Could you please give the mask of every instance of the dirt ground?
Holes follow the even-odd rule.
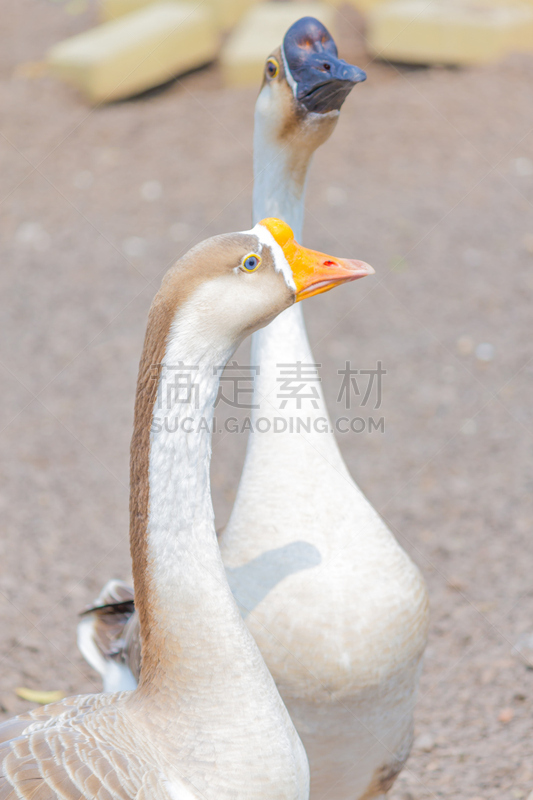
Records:
[[[409,70],[373,64],[363,52],[353,16],[346,16],[341,53],[368,69],[369,79],[348,98],[333,138],[317,155],[309,184],[306,243],[328,252],[365,259],[376,268],[376,276],[307,303],[306,318],[333,418],[344,415],[337,372],[349,360],[359,368],[384,367],[382,407],[371,415],[385,418],[385,430],[341,435],[340,444],[352,474],[423,571],[431,591],[432,625],[416,718],[416,745],[391,799],[518,800],[533,792],[533,673],[513,651],[514,644],[533,627],[533,354],[531,345],[533,284],[533,57],[514,57],[500,65],[470,70]],[[164,269],[193,243],[211,234],[247,227],[250,221],[252,116],[256,90],[222,90],[216,67],[200,71],[136,101],[91,110],[73,91],[41,75],[33,65],[53,42],[90,25],[94,10],[73,17],[51,0],[3,0],[0,60],[1,401],[0,405],[1,609],[0,700],[4,717],[31,706],[13,694],[18,685],[76,693],[98,690],[100,684],[78,654],[75,642],[76,615],[110,577],[128,578],[130,572],[127,534],[128,452],[136,371],[148,308]],[[220,525],[231,508],[244,446],[244,436],[227,433],[216,440],[212,487]]]

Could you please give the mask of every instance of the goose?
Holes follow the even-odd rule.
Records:
[[[258,644],[307,752],[311,773],[311,800],[367,800],[386,797],[409,754],[413,736],[413,711],[428,631],[428,594],[421,573],[352,479],[341,455],[332,428],[317,423],[329,417],[320,384],[313,382],[313,397],[290,409],[279,393],[280,364],[314,364],[301,307],[293,306],[252,337],[251,363],[261,368],[254,382],[252,425],[242,474],[230,519],[218,542],[226,568],[236,569],[271,551],[298,541],[318,554],[319,563],[283,577],[245,620]],[[339,58],[331,35],[316,19],[304,17],[287,30],[282,46],[267,60],[264,80],[255,109],[253,219],[280,214],[302,240],[306,179],[313,151],[331,134],[349,90],[361,78]],[[257,434],[254,423],[258,415],[269,420],[288,415],[294,423],[278,433]],[[239,586],[234,593],[239,602]]]
[[[151,307],[139,370],[131,451],[130,538],[137,610],[141,633],[143,671],[138,685],[133,691],[72,697],[14,718],[0,726],[0,800],[19,798],[77,800],[84,798],[160,800],[307,800],[309,779],[306,755],[273,681],[230,593],[217,542],[209,484],[212,421],[219,371],[241,340],[294,302],[374,272],[361,261],[338,259],[298,246],[289,227],[279,220],[267,219],[245,232],[216,236],[194,247],[168,271]]]
[[[413,711],[428,630],[428,595],[422,575],[350,476],[330,427],[322,425],[329,418],[320,385],[315,382],[313,396],[298,408],[284,408],[278,394],[280,364],[314,364],[301,307],[294,305],[252,336],[252,363],[261,369],[254,382],[253,430],[259,414],[270,423],[270,433],[250,433],[244,467],[230,520],[218,539],[230,586],[248,627],[257,642],[306,749],[311,767],[311,800],[367,800],[385,797],[408,757],[412,743]],[[289,223],[301,241],[307,176],[314,151],[332,135],[343,103],[353,86],[366,78],[365,73],[338,58],[336,44],[323,24],[308,16],[289,27],[282,44],[266,61],[263,83],[255,109],[253,219],[279,215]],[[132,590],[120,581],[109,582],[79,625],[79,643],[82,653],[104,678],[104,688],[135,685],[140,671],[137,616],[133,613]],[[275,433],[275,419],[289,416],[293,424]]]

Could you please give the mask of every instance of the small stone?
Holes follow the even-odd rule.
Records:
[[[495,661],[495,664],[499,670],[503,670],[512,668],[514,664],[513,660],[509,658],[500,658]]]
[[[496,675],[496,670],[492,667],[487,668],[489,669],[484,670],[481,674],[481,684],[486,685],[491,684],[494,679]]]
[[[470,336],[464,335],[457,339],[456,346],[458,351],[460,355],[469,355],[473,352],[474,348],[474,341]]]
[[[484,614],[485,614],[493,610],[497,607],[497,603],[490,601],[485,602],[481,602],[477,604],[477,610]]]
[[[467,248],[463,254],[463,260],[466,265],[471,267],[480,266],[482,262],[482,253],[478,249],[472,248]]]
[[[504,708],[499,712],[498,717],[498,721],[504,724],[507,724],[511,722],[514,716],[514,710],[511,708]]]
[[[395,272],[402,272],[407,269],[409,265],[407,261],[404,257],[400,256],[396,256],[392,258],[390,263],[391,265],[391,269]]]
[[[457,578],[450,578],[447,582],[447,586],[451,589],[458,592],[462,592],[465,588],[464,582]]]
[[[521,177],[527,177],[533,175],[533,162],[531,159],[524,157],[520,157],[513,160],[512,164],[514,173]]]
[[[468,436],[475,435],[477,431],[477,423],[475,419],[469,419],[464,422],[461,428],[461,433]]]
[[[96,155],[99,163],[103,166],[107,167],[111,167],[115,166],[119,163],[120,159],[120,149],[113,147],[103,147],[98,150]]]
[[[431,752],[435,746],[435,741],[433,737],[430,733],[421,733],[416,739],[414,743],[414,748],[426,752]]]
[[[450,382],[454,380],[456,372],[455,367],[450,364],[448,365],[444,365],[441,371],[441,375],[445,381]]]
[[[179,222],[171,225],[169,231],[170,237],[176,242],[183,242],[189,237],[190,233],[190,225],[185,222]]]
[[[525,234],[522,240],[523,245],[525,249],[529,254],[533,255],[533,235],[532,233],[528,233],[526,234]]]
[[[92,173],[88,170],[83,170],[75,175],[73,183],[76,188],[83,189],[88,189],[92,185],[94,181],[94,177]]]
[[[18,228],[15,237],[17,242],[23,245],[33,247],[36,251],[43,252],[49,249],[51,242],[51,237],[44,229],[40,222],[24,222]]]
[[[47,70],[47,66],[44,61],[38,62],[29,61],[18,64],[14,69],[13,74],[15,78],[21,78],[27,80],[31,80],[38,79],[46,75]]]
[[[160,182],[156,180],[152,180],[144,183],[141,188],[141,195],[143,199],[149,202],[153,202],[161,198],[163,192],[163,188]]]
[[[533,633],[529,632],[520,636],[513,649],[513,655],[519,656],[526,666],[533,667]]]
[[[494,357],[495,349],[493,345],[489,343],[481,343],[476,347],[475,352],[476,358],[480,361],[487,362],[492,361]]]
[[[139,257],[145,254],[147,244],[146,240],[140,237],[132,236],[134,237],[129,237],[122,242],[122,250],[126,256]]]
[[[346,192],[343,188],[336,186],[329,186],[326,190],[325,196],[327,202],[329,206],[335,207],[339,207],[346,204],[348,198]]]

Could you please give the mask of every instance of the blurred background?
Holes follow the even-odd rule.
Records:
[[[385,368],[380,409],[352,407],[348,416],[384,418],[384,429],[339,435],[339,443],[352,475],[424,573],[431,592],[432,624],[417,712],[415,750],[391,793],[392,800],[529,798],[533,790],[533,546],[533,314],[533,36],[527,40],[533,6],[427,3],[398,0],[398,8],[325,5],[342,56],[366,70],[369,78],[348,97],[332,139],[316,155],[308,190],[305,244],[323,251],[367,260],[377,275],[306,303],[305,316],[332,419],[347,415],[339,390],[346,362],[359,369]],[[120,51],[114,85],[96,80],[97,66],[86,67],[99,42],[70,39],[80,33],[98,37],[105,9],[85,0],[3,0],[0,58],[0,236],[1,244],[0,565],[0,710],[5,717],[34,706],[14,693],[18,687],[74,693],[97,691],[101,685],[75,648],[76,615],[112,576],[129,580],[128,515],[128,453],[136,375],[148,308],[166,269],[194,243],[216,233],[249,227],[251,220],[253,111],[259,80],[249,48],[263,60],[266,35],[250,40],[245,3],[202,52],[199,64],[164,63],[167,73],[138,74],[139,83],[162,83],[180,70],[201,67],[132,99],[121,99]],[[245,447],[245,434],[225,432],[214,439],[213,490],[218,525],[223,526],[231,509]],[[111,62],[131,32],[106,34]],[[114,25],[130,25],[123,10]],[[76,53],[85,47],[86,61],[76,63]],[[228,405],[217,416],[235,416]],[[246,348],[237,357],[249,364]]]

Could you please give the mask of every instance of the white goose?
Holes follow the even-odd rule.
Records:
[[[140,621],[143,670],[138,687],[132,692],[78,696],[14,718],[0,726],[0,800],[84,800],[306,800],[310,786],[305,752],[256,645],[246,628],[229,589],[216,538],[209,485],[210,426],[217,389],[217,367],[224,364],[241,339],[303,297],[372,272],[364,263],[340,260],[298,247],[288,226],[278,220],[265,220],[250,231],[215,237],[195,247],[168,272],[151,308],[139,372],[131,453],[130,532],[136,603]]]
[[[243,473],[229,523],[219,540],[225,567],[235,569],[299,541],[302,558],[300,569],[282,579],[246,618],[304,744],[311,768],[311,800],[366,800],[385,796],[408,756],[412,742],[413,710],[428,626],[428,597],[423,577],[350,477],[333,434],[312,423],[310,433],[251,433]],[[337,55],[336,46],[326,29],[317,21],[306,17],[289,28],[281,48],[267,61],[265,80],[256,105],[254,148],[254,221],[270,214],[282,216],[301,239],[306,177],[313,151],[332,133],[342,103],[357,77]],[[301,308],[294,306],[253,336],[251,363],[261,366],[254,384],[254,400],[261,408],[253,414],[270,419],[290,415],[297,431],[297,419],[314,421],[329,417],[319,385],[318,397],[302,402],[300,409],[284,408],[278,396],[280,364],[314,364]],[[302,569],[313,548],[318,563]]]
[[[305,746],[311,765],[311,799],[366,800],[385,796],[405,762],[411,747],[414,705],[428,625],[428,602],[425,584],[419,572],[350,477],[331,432],[310,431],[251,434],[244,469],[232,515],[219,543],[232,590],[271,672]],[[289,28],[282,46],[267,60],[263,86],[256,105],[254,145],[254,221],[271,214],[285,218],[301,238],[306,180],[312,154],[333,132],[344,98],[365,73],[339,59],[334,41],[319,21],[305,17]],[[252,363],[261,366],[255,381],[254,403],[260,402],[259,416],[269,419],[290,415],[294,429],[328,416],[319,385],[314,403],[303,401],[301,409],[280,408],[278,364],[314,364],[300,307],[294,306],[253,336]],[[138,627],[131,603],[113,604],[128,599],[130,590],[119,582],[109,582],[98,601],[99,608],[80,625],[80,646],[85,656],[104,677],[104,687],[127,686],[139,675]]]

